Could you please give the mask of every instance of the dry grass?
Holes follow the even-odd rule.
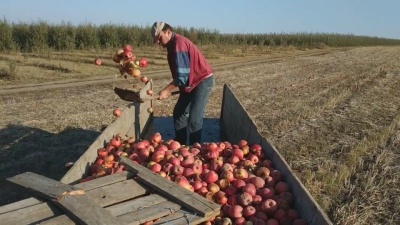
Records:
[[[26,84],[67,79],[78,79],[93,78],[101,76],[117,75],[119,73],[116,68],[116,64],[112,61],[112,57],[117,49],[107,49],[103,50],[58,52],[47,51],[36,53],[16,53],[12,54],[0,53],[0,85]],[[252,46],[244,48],[231,46],[231,48],[214,46],[202,46],[201,49],[212,65],[219,63],[235,61],[245,58],[254,58],[265,55],[281,54],[287,51],[295,50],[291,48],[277,48],[273,51],[268,47],[262,47]],[[165,49],[158,47],[142,47],[133,49],[135,55],[139,58],[144,57],[149,59],[149,67],[141,70],[146,72],[150,71],[165,70],[169,69],[167,63]],[[10,76],[8,72],[10,62],[14,65],[15,76]],[[102,66],[97,66],[93,63],[96,57],[102,59]]]
[[[356,48],[345,51],[334,52],[321,56],[286,58],[274,62],[215,73],[216,85],[206,109],[206,117],[219,118],[223,84],[228,82],[261,131],[282,154],[298,176],[335,224],[346,225],[377,224],[400,224],[400,172],[399,168],[400,154],[400,47],[371,47],[369,48]],[[75,160],[99,134],[102,128],[113,120],[112,111],[115,107],[122,107],[127,104],[116,98],[108,84],[78,88],[60,89],[42,92],[32,92],[0,96],[0,144],[1,150],[0,177],[4,178],[29,170],[57,179],[61,178],[64,173],[61,169],[65,162]],[[163,102],[156,102],[156,116],[168,116],[172,111],[175,99],[169,99]],[[155,89],[158,90],[169,82],[169,78],[155,80]],[[1,182],[4,187],[0,189],[1,194],[12,190]],[[218,55],[223,49],[216,51],[214,46],[214,54],[210,49],[209,54]],[[263,54],[274,54],[265,49]],[[14,198],[19,199],[23,197],[15,194]],[[224,50],[230,54],[233,50]]]

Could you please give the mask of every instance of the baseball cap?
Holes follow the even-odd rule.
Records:
[[[153,38],[157,36],[162,30],[165,24],[164,22],[155,22],[152,27],[151,30],[151,34]]]

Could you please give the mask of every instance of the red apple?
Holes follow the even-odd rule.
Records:
[[[275,169],[274,171],[273,169],[270,173],[270,176],[276,181],[274,182],[279,182],[283,180],[283,178],[280,172],[281,171],[279,171]]]
[[[245,192],[243,193],[242,193],[237,196],[237,200],[240,205],[244,207],[245,207],[251,204],[253,200],[252,196],[249,193]]]
[[[262,211],[258,211],[256,214],[256,217],[261,220],[267,221],[268,219],[268,217],[266,213]]]
[[[267,160],[263,160],[261,163],[261,166],[264,167],[266,167],[270,169],[272,168],[272,161],[265,159]]]
[[[270,176],[270,170],[266,167],[260,167],[258,170],[257,168],[256,175],[259,177],[265,180]]]
[[[177,175],[182,175],[184,171],[184,167],[183,167],[179,165],[176,165],[172,167],[172,170],[171,170],[174,175],[179,176]]]
[[[219,191],[215,193],[213,197],[215,202],[218,204],[223,205],[225,205],[226,204],[228,199],[227,199],[226,195],[223,191]]]
[[[237,201],[238,197],[237,195],[232,195],[228,197],[228,199],[227,203],[232,206],[235,205],[239,204],[238,203],[238,199]]]
[[[252,206],[246,206],[243,211],[243,216],[248,219],[249,218],[256,215],[256,209]]]
[[[145,76],[141,76],[140,80],[144,83],[146,83],[148,80],[149,79]]]
[[[132,46],[128,44],[126,44],[123,49],[123,52],[128,53],[126,52],[131,52],[132,50]]]
[[[232,184],[236,189],[241,190],[246,184],[244,180],[234,180],[233,179]]]
[[[271,199],[268,199],[264,201],[261,206],[262,207],[262,211],[263,211],[268,214],[273,214],[277,209],[277,204],[275,200]]]
[[[246,221],[244,217],[238,217],[240,218],[236,218],[234,224],[237,225],[247,225],[245,224],[246,222]]]
[[[286,217],[286,211],[282,209],[278,209],[273,215],[274,218],[279,221],[283,218]]]
[[[113,115],[116,117],[120,117],[122,113],[122,110],[118,108],[116,108],[115,110],[114,108]]]
[[[290,208],[292,209],[288,209],[286,212],[288,217],[293,221],[297,220],[295,219],[300,219],[300,215],[299,215],[298,211],[295,211],[297,210]]]
[[[274,219],[269,219],[266,224],[267,225],[280,225],[278,221]]]
[[[252,197],[256,195],[256,187],[251,183],[247,183],[242,189],[242,191],[247,193],[251,195]]]
[[[255,224],[252,225],[268,225],[266,224],[268,223],[263,220],[257,220]]]
[[[274,187],[275,185],[275,181],[270,175],[266,180],[265,188],[266,187]]]
[[[251,177],[251,183],[256,187],[254,188],[259,189],[263,187],[264,187],[265,184],[265,180],[260,177],[253,177],[252,179]]]
[[[139,66],[143,68],[147,67],[148,63],[148,59],[144,58],[141,58],[139,61]]]
[[[220,191],[220,188],[217,184],[213,183],[209,183],[207,186],[208,191],[214,194],[214,193],[218,193],[216,192]]]
[[[248,144],[248,142],[247,141],[242,139],[243,140],[239,140],[238,144],[239,148],[241,148]]]
[[[167,175],[167,173],[161,170],[161,171],[158,172],[159,175],[165,178]]]
[[[242,217],[243,209],[243,207],[239,205],[234,205],[229,208],[228,213],[231,218],[238,218]]]
[[[194,161],[195,160],[193,156],[188,155],[186,158],[184,158],[180,165],[187,168],[191,167],[193,165]]]
[[[158,163],[153,164],[150,168],[150,170],[151,170],[156,173],[160,172],[162,168],[162,166]]]
[[[201,165],[193,164],[192,165],[191,169],[193,170],[194,174],[196,174],[200,175],[202,173],[203,169]]]
[[[96,66],[97,65],[101,65],[102,63],[102,61],[100,59],[96,58],[95,61]]]
[[[275,190],[277,194],[279,194],[285,192],[289,192],[289,185],[285,182],[281,182],[283,181],[279,182],[275,185]]]
[[[240,161],[239,157],[238,157],[234,155],[232,155],[228,160],[229,163],[233,165],[238,163]]]
[[[180,143],[176,141],[172,141],[169,145],[170,146],[168,146],[170,150],[176,150],[181,147],[181,144]]]
[[[234,169],[234,177],[237,179],[243,179],[241,180],[248,178],[249,175],[246,169],[240,168],[236,168],[238,169]]]
[[[220,176],[220,178],[224,179],[228,179],[230,182],[234,180],[234,176],[233,172],[229,171],[223,171]]]
[[[233,149],[232,152],[232,156],[235,156],[239,158],[239,160],[242,160],[244,158],[244,154],[242,150],[240,149]]]
[[[229,196],[235,195],[237,194],[237,190],[234,186],[230,186],[225,189],[225,193]]]
[[[202,186],[203,188],[202,182],[200,181],[194,181],[192,184],[192,185],[195,191],[196,189],[196,191],[199,190]]]
[[[262,203],[263,199],[260,195],[255,195],[253,198],[253,204],[256,205],[260,205]]]
[[[257,157],[255,154],[249,154],[247,157],[247,159],[251,161],[252,162],[254,163],[252,164],[257,164],[259,161],[258,155]]]
[[[211,170],[211,172],[210,170],[207,174],[206,173],[204,177],[204,181],[208,183],[208,184],[215,183],[218,179],[218,174],[215,172]]]
[[[163,164],[162,169],[164,172],[169,173],[172,169],[172,168],[174,165],[170,163],[166,162],[168,163]]]
[[[165,155],[165,152],[159,150],[157,151],[156,151],[152,154],[151,159],[152,157],[152,161],[159,163],[160,162],[164,159]]]
[[[301,219],[297,219],[293,221],[293,225],[308,225],[308,224],[305,220]]]
[[[180,165],[181,161],[177,158],[175,157],[171,157],[168,162],[175,166],[178,165]]]

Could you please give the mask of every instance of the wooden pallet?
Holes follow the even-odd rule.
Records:
[[[0,207],[0,224],[111,224],[115,225],[122,224],[138,225],[158,219],[154,224],[168,224],[175,225],[198,224],[218,215],[220,211],[219,205],[197,194],[183,188],[172,182],[153,173],[145,167],[131,163],[128,159],[123,162],[131,172],[122,172],[74,185],[69,185],[29,172],[9,178],[10,182],[23,186],[35,193],[39,197],[24,200]]]

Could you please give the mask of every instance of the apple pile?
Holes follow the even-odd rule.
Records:
[[[112,58],[115,63],[118,63],[118,68],[122,76],[126,73],[135,78],[148,79],[146,78],[141,78],[141,72],[138,68],[146,68],[148,64],[148,60],[146,58],[142,58],[138,60],[136,60],[136,56],[134,55],[132,50],[133,50],[131,45],[126,45],[122,48],[118,49],[116,53],[114,54]]]
[[[132,137],[123,140],[122,135],[117,135],[110,140],[104,148],[98,149],[98,156],[94,164],[90,167],[89,176],[80,181],[83,182],[125,170],[124,166],[117,163],[118,157],[127,157],[135,163],[142,165],[166,179],[170,180],[185,188],[221,205],[221,215],[203,224],[212,224],[263,225],[307,225],[306,221],[300,218],[299,214],[293,207],[294,197],[290,191],[290,187],[284,180],[281,174],[264,155],[261,145],[248,143],[245,139],[235,144],[226,141],[205,143],[196,143],[191,146],[185,146],[174,140],[163,140],[160,133],[155,133],[147,140],[136,140]]]

